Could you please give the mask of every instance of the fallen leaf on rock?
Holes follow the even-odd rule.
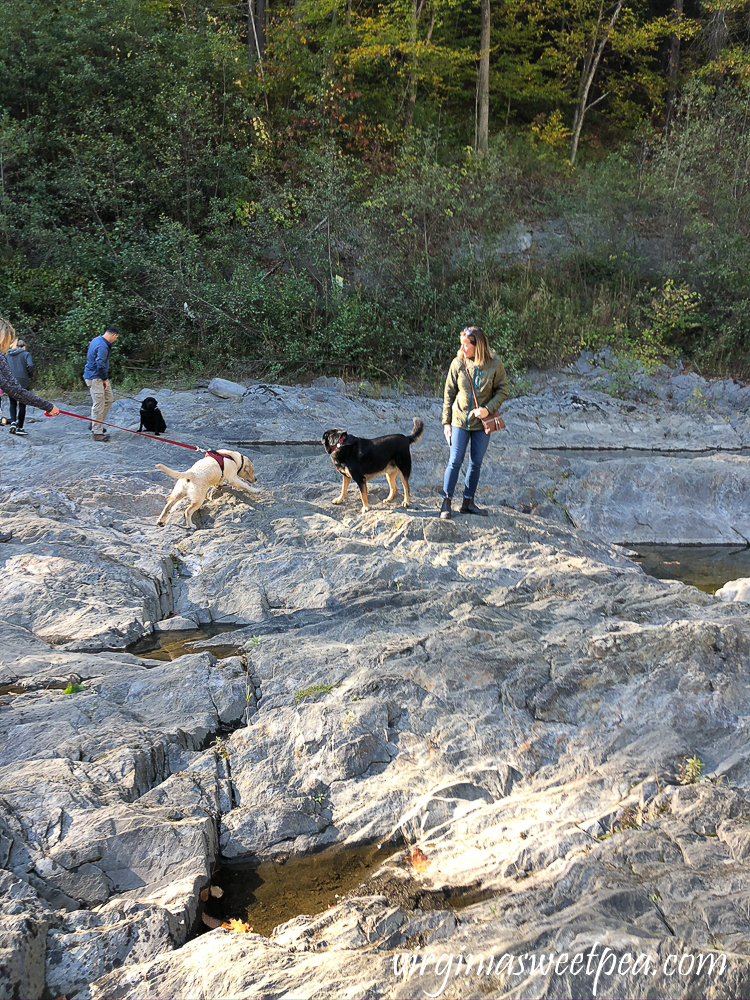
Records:
[[[208,888],[204,888],[200,893],[200,900],[205,903],[208,899],[209,895],[209,890]]]
[[[207,926],[212,929],[222,926],[222,921],[218,919],[211,916],[204,912],[201,915],[201,919],[203,923]]]
[[[414,847],[409,854],[409,859],[416,872],[420,874],[426,870],[430,863],[426,855],[419,847]]]
[[[252,932],[253,928],[247,923],[235,918],[231,918],[220,925],[224,928],[230,929],[238,933],[247,933]]]
[[[216,898],[220,898],[224,896],[224,892],[222,888],[218,886],[214,885],[210,886],[210,895]]]

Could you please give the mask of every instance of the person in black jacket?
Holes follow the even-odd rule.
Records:
[[[12,400],[44,410],[49,416],[55,416],[60,412],[53,402],[43,399],[22,386],[12,374],[6,353],[16,341],[16,336],[13,327],[5,320],[0,317],[0,387]]]
[[[24,341],[19,338],[6,355],[12,374],[22,388],[30,389],[34,373],[33,361]],[[10,402],[10,433],[26,436],[27,432],[23,429],[26,411],[26,404],[11,397]]]

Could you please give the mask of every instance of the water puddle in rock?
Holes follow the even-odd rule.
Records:
[[[73,678],[53,678],[35,681],[32,676],[24,683],[18,680],[5,685],[0,685],[0,697],[57,690],[65,691],[70,686],[76,684],[82,679],[75,674]]]
[[[204,910],[208,916],[224,921],[238,919],[250,925],[256,933],[269,936],[276,926],[302,914],[313,916],[324,911],[360,885],[370,873],[403,847],[369,845],[364,846],[328,848],[318,853],[291,858],[283,863],[269,859],[260,863],[234,862],[220,866],[211,883],[224,891],[221,898],[209,897]]]
[[[750,549],[733,546],[705,546],[701,545],[687,546],[634,544],[631,548],[639,554],[634,558],[648,574],[662,580],[677,580],[712,594],[729,581],[744,577],[750,577]]]
[[[172,661],[183,655],[208,650],[218,659],[242,653],[245,642],[221,644],[208,644],[196,649],[196,644],[203,643],[207,640],[228,632],[236,632],[243,627],[237,624],[211,623],[195,629],[157,632],[144,636],[128,647],[127,651],[145,659],[167,661]]]
[[[0,697],[4,696],[21,694],[26,693],[27,689],[17,684],[0,685]]]

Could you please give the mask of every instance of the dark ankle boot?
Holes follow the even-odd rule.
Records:
[[[451,498],[446,495],[443,499],[439,517],[442,519],[451,519]]]
[[[488,510],[480,508],[474,503],[474,498],[464,496],[460,512],[463,513],[467,513],[482,516],[488,516]]]

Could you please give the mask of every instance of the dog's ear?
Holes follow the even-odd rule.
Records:
[[[323,433],[321,440],[327,453],[331,454],[335,447],[335,442],[342,432],[335,429],[329,429]]]
[[[325,447],[328,454],[331,454],[346,444],[350,442],[350,437],[345,430],[339,429],[332,429],[325,432],[322,439]]]

